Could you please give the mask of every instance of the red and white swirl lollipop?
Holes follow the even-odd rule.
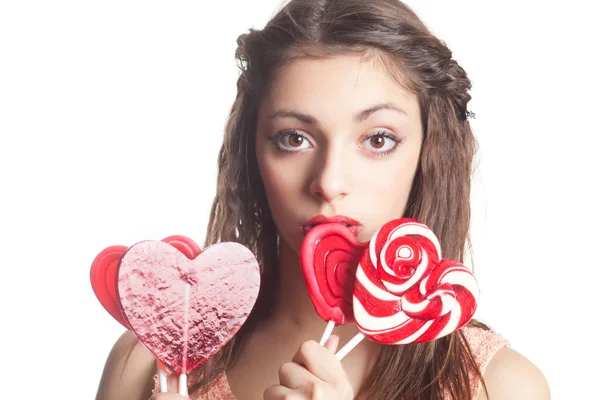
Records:
[[[361,332],[354,338],[337,354],[340,359],[365,337],[382,344],[405,344],[432,341],[456,331],[471,319],[475,311],[479,295],[478,284],[470,270],[456,261],[441,258],[441,249],[437,237],[427,226],[414,219],[403,218],[388,222],[372,238],[358,265],[353,295],[353,307],[355,320]]]

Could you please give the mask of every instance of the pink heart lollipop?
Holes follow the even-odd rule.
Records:
[[[144,241],[133,246],[123,255],[118,271],[118,291],[125,320],[142,343],[161,361],[179,374],[185,376],[222,347],[244,323],[257,298],[260,282],[258,264],[252,252],[238,243],[222,243],[209,247],[193,260],[189,259],[177,249],[161,241]]]
[[[337,325],[343,324],[354,321],[352,306],[352,293],[357,265],[366,244],[358,241],[350,230],[343,225],[338,223],[319,224],[308,232],[303,241],[300,254],[300,260],[303,273],[312,302],[319,316],[326,321],[332,321]]]
[[[120,302],[117,295],[117,266],[128,247],[116,245],[108,247],[99,253],[92,263],[90,270],[90,279],[93,291],[102,305],[109,313],[116,320],[127,329],[129,329],[121,313]],[[162,240],[163,242],[168,243],[178,249],[190,259],[195,258],[201,251],[197,244],[191,239],[187,237],[179,235],[173,235]]]
[[[479,295],[479,290],[477,282],[469,269],[455,261],[441,258],[440,242],[428,227],[416,220],[404,218],[389,222],[381,228],[370,242],[368,250],[363,254],[357,272],[353,302],[355,318],[360,331],[372,340],[387,344],[404,344],[431,341],[454,332],[468,322],[475,312]]]

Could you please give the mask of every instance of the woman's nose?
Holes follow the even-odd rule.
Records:
[[[319,158],[319,162],[316,162],[314,166],[315,170],[313,176],[310,186],[310,193],[321,201],[332,202],[338,198],[342,198],[348,195],[350,191],[350,174],[347,155],[338,149],[324,152]]]

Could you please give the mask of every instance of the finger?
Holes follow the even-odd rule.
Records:
[[[307,370],[321,380],[336,386],[342,381],[347,380],[346,374],[340,362],[329,349],[321,346],[316,342],[311,340],[303,343],[294,357],[293,361],[301,365],[305,366]]]
[[[320,380],[306,369],[305,367],[294,362],[287,362],[282,365],[279,370],[279,380],[281,385],[291,389],[296,389],[310,386],[314,383]]]
[[[331,335],[327,340],[324,345],[324,347],[331,351],[334,355],[335,354],[339,345],[339,336],[335,335]]]
[[[263,399],[266,400],[312,400],[302,390],[298,390],[292,389],[279,385],[274,385],[269,387],[264,391],[263,395]]]
[[[310,394],[310,399],[313,400],[345,399],[354,399],[354,391],[348,380],[345,380],[337,387],[324,383],[316,383],[312,386]]]
[[[325,391],[323,387],[319,384],[314,384],[312,388],[311,400],[325,400]]]

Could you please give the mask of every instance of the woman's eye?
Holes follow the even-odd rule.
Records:
[[[379,135],[376,135],[369,138],[369,143],[373,148],[380,149],[384,147],[386,143],[386,139],[384,137]]]
[[[278,133],[269,139],[281,152],[291,152],[309,148],[312,146],[306,137],[296,131],[282,131]]]
[[[289,134],[287,138],[287,144],[295,148],[301,147],[302,145],[305,141],[304,137],[297,134]]]
[[[365,147],[378,155],[382,155],[387,154],[391,152],[396,148],[399,143],[399,139],[391,133],[386,131],[381,131],[367,137],[363,142],[363,147]]]

